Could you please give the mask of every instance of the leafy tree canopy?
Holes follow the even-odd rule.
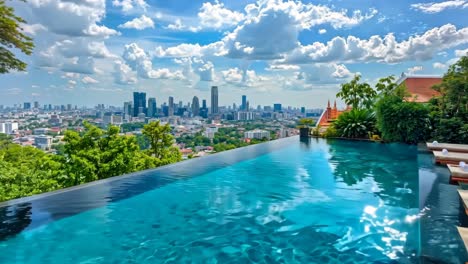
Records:
[[[375,90],[367,83],[363,82],[363,83],[360,82],[361,76],[356,74],[350,82],[342,84],[340,92],[337,93],[337,97],[341,98],[348,105],[355,109],[363,109],[361,108],[368,109],[372,107],[373,101],[377,94]]]
[[[25,71],[27,64],[17,58],[11,50],[12,49],[17,49],[27,55],[31,55],[34,45],[31,38],[24,34],[20,25],[27,22],[20,17],[15,15],[13,8],[6,5],[5,0],[0,0],[0,74],[7,73],[11,71]]]

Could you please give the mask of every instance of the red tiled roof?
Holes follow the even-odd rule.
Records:
[[[442,83],[442,78],[438,77],[406,77],[406,79],[402,82],[404,82],[408,92],[411,94],[412,99],[410,100],[417,102],[428,102],[432,97],[440,95],[440,93],[432,89],[432,86]],[[416,97],[415,99],[412,98]]]

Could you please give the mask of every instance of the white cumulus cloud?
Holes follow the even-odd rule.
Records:
[[[81,81],[85,84],[96,84],[100,82],[96,80],[89,76],[85,76]]]
[[[213,4],[209,2],[204,3],[200,9],[198,16],[200,23],[201,28],[208,28],[221,29],[226,27],[235,26],[245,18],[243,14],[235,11],[230,10],[224,7],[224,4],[220,3],[217,1]]]
[[[468,43],[468,28],[457,29],[454,25],[449,24],[436,28],[431,29],[420,35],[413,36],[406,40],[398,42],[393,34],[389,34],[382,38],[379,36],[372,36],[368,39],[362,39],[352,36],[346,38],[340,37],[336,37],[326,43],[315,42],[309,45],[299,47],[287,55],[285,59],[279,61],[286,64],[297,63],[330,62],[336,61],[347,62],[366,62],[373,61],[391,63],[395,63],[410,60],[418,60],[422,61],[431,59],[437,52],[454,47],[459,45]]]
[[[143,0],[113,0],[112,3],[113,6],[117,7],[121,7],[122,11],[125,13],[129,13],[133,11],[141,9],[141,10],[146,11],[146,9],[148,6],[148,4]]]
[[[411,67],[407,69],[407,71],[410,75],[423,70],[423,67],[421,66],[413,66],[415,67]]]
[[[154,28],[155,26],[153,20],[145,15],[142,15],[142,16],[138,18],[134,18],[133,20],[125,22],[124,24],[119,25],[119,28],[134,29],[138,30],[142,30],[148,28]]]
[[[133,84],[137,83],[137,79],[134,73],[130,67],[123,62],[121,61],[116,61],[114,65],[114,79],[115,83],[120,84]]]
[[[448,68],[446,64],[438,62],[434,62],[436,63],[433,63],[433,68],[438,69],[446,69]]]
[[[180,80],[184,78],[182,71],[172,71],[166,68],[158,69],[153,69],[152,61],[149,55],[141,48],[135,43],[130,43],[132,44],[125,45],[124,50],[123,58],[128,65],[134,70],[136,71],[139,77],[149,79],[147,78],[169,79],[173,79]]]
[[[452,0],[450,1],[437,2],[421,3],[416,3],[411,5],[412,8],[416,10],[423,11],[421,12],[432,14],[441,12],[449,8],[455,8],[460,7],[464,8],[468,6],[467,4],[468,2],[464,0]]]
[[[232,32],[228,34],[223,40],[228,51],[228,56],[235,58],[262,59],[279,59],[283,53],[291,51],[299,46],[298,36],[299,32],[319,25],[328,24],[334,28],[339,28],[355,26],[368,19],[372,18],[377,12],[375,9],[370,9],[368,13],[364,14],[358,10],[353,11],[351,16],[348,16],[347,10],[335,11],[326,6],[321,5],[305,4],[299,1],[290,1],[271,0],[249,5],[247,11],[249,14],[247,19]]]

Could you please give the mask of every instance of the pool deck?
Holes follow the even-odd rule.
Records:
[[[450,152],[457,152],[468,153],[468,145],[463,144],[459,144],[441,143],[435,144],[435,145],[432,143],[427,142],[429,143],[426,143],[427,148],[432,151],[443,151],[441,150],[446,149]]]
[[[459,234],[462,239],[464,243],[466,249],[467,248],[468,250],[468,228],[458,227],[457,227]]]
[[[468,214],[468,190],[465,190],[459,189],[457,190],[461,200],[465,209],[465,213]]]
[[[451,181],[457,182],[461,182],[468,183],[468,170],[465,170],[460,167],[461,166],[448,164],[447,166],[451,174]]]
[[[442,151],[433,151],[433,153],[435,157],[436,163],[443,164],[457,164],[461,161],[468,162],[468,153],[452,152],[448,152],[447,154],[443,154]]]

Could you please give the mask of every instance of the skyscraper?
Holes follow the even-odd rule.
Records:
[[[218,105],[218,87],[216,86],[212,86],[211,89],[211,114],[217,114],[219,112]]]
[[[280,112],[282,109],[282,105],[278,103],[274,104],[273,108],[274,112]]]
[[[208,117],[208,113],[207,104],[205,99],[203,99],[202,102],[202,108],[200,110],[200,116],[204,118],[207,118]]]
[[[31,103],[29,102],[24,102],[23,108],[24,110],[28,110],[31,109]]]
[[[142,92],[134,92],[133,95],[133,101],[134,107],[133,105],[134,114],[133,112],[134,117],[137,117],[140,112],[141,110],[141,112],[146,114],[146,93]]]
[[[192,102],[192,110],[193,116],[198,116],[200,115],[200,111],[199,100],[197,96],[194,96]]]
[[[242,102],[241,109],[242,111],[246,111],[247,109],[247,99],[246,95],[242,95]]]
[[[168,100],[168,116],[173,116],[174,114],[174,99],[171,95]]]
[[[157,112],[157,108],[156,99],[154,98],[149,98],[148,101],[148,105],[147,116],[149,117],[153,117],[155,116]]]
[[[133,116],[132,106],[132,102],[130,101],[128,102],[124,102],[124,110],[125,118],[128,120],[130,116]]]

